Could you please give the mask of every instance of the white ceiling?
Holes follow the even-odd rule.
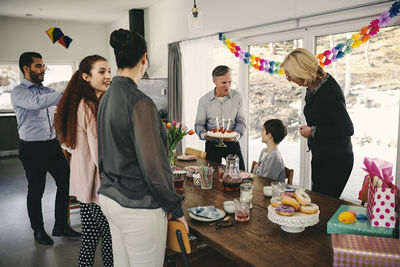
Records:
[[[85,21],[92,22],[109,23],[116,20],[133,8],[142,9],[149,7],[164,0],[0,0],[0,16],[15,17],[19,17],[38,19],[70,20],[75,21]],[[29,17],[26,14],[33,14]]]

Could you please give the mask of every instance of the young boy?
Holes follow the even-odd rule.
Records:
[[[262,142],[268,146],[261,151],[258,164],[254,168],[253,173],[254,173],[260,176],[265,177],[283,182],[285,181],[285,166],[282,158],[277,146],[284,139],[287,134],[287,129],[281,120],[277,119],[272,119],[265,122],[263,126],[262,137]]]

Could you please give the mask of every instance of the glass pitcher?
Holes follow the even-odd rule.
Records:
[[[224,174],[222,178],[222,183],[225,191],[239,191],[242,180],[239,168],[239,157],[236,155],[231,154],[227,156],[226,161],[226,166]]]

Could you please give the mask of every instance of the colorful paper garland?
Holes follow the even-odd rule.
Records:
[[[318,58],[319,62],[322,67],[327,66],[348,54],[352,52],[353,49],[357,48],[362,44],[366,42],[380,31],[380,29],[388,24],[392,18],[396,17],[400,11],[400,1],[395,1],[389,10],[381,14],[378,18],[371,21],[369,25],[362,27],[359,33],[353,34],[351,38],[347,39],[344,43],[340,43],[330,49],[326,50],[316,56]],[[244,50],[234,42],[233,42],[223,33],[219,33],[219,40],[223,42],[232,53],[246,64],[250,64],[254,69],[272,74],[277,74],[284,75],[284,70],[280,68],[280,62],[261,58]]]
[[[68,36],[64,35],[60,28],[54,27],[52,27],[45,31],[45,32],[53,43],[57,42],[63,46],[68,49],[69,46],[72,41],[72,39]]]

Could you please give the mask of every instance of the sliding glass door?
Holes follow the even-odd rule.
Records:
[[[261,132],[265,121],[271,119],[281,119],[288,129],[288,135],[278,146],[286,166],[294,170],[294,184],[299,184],[300,164],[300,137],[298,132],[298,128],[300,124],[301,110],[301,88],[298,86],[287,81],[284,75],[271,74],[249,67],[249,79],[248,100],[249,104],[248,125],[249,130],[248,149],[248,166],[251,166],[252,161],[258,161],[261,150],[267,146],[261,142]],[[286,54],[298,47],[302,47],[303,43],[302,39],[282,41],[253,45],[249,45],[250,53],[261,57],[265,59],[282,62]]]
[[[366,43],[335,63],[324,68],[337,80],[345,94],[348,111],[353,121],[355,132],[352,140],[355,159],[352,173],[341,198],[349,200],[356,200],[364,177],[366,173],[362,170],[364,157],[377,157],[393,163],[393,175],[395,175],[398,141],[399,117],[400,75],[400,42],[400,26],[382,28],[379,33]],[[351,37],[355,32],[317,36],[315,40],[316,55]]]

